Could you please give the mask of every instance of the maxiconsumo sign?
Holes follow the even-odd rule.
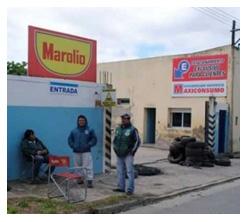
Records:
[[[97,41],[80,37],[52,31],[31,26],[29,26],[29,33],[28,66],[28,76],[45,77],[67,79],[77,80],[81,81],[85,81],[96,82],[96,42]]]

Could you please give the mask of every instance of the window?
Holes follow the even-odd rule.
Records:
[[[119,105],[124,104],[129,104],[130,103],[130,99],[128,98],[119,98],[118,97],[117,102]]]
[[[170,115],[169,123],[168,127],[182,127],[186,128],[187,127],[191,127],[191,109],[186,109],[174,108],[170,108],[169,111],[169,117]]]

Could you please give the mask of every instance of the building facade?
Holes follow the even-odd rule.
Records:
[[[207,105],[210,95],[206,96],[174,96],[173,91],[174,85],[173,78],[174,60],[181,58],[188,58],[200,56],[219,56],[223,55],[227,57],[226,68],[225,93],[216,95],[216,134],[215,143],[219,146],[220,142],[219,138],[224,137],[226,147],[222,152],[238,152],[240,149],[240,51],[229,45],[220,47],[194,53],[168,56],[156,57],[143,59],[112,62],[98,64],[97,71],[97,81],[102,83],[102,73],[110,73],[109,81],[116,90],[116,95],[119,103],[117,107],[113,108],[113,126],[119,122],[119,114],[124,111],[129,111],[132,115],[132,121],[138,129],[144,143],[154,143],[160,140],[166,140],[170,141],[177,136],[186,135],[190,135],[194,136],[199,140],[204,141],[207,118]],[[224,127],[224,134],[222,134],[222,127]]]

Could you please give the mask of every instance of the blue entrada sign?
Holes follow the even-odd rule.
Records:
[[[78,93],[78,84],[67,83],[55,82],[50,82],[50,93],[63,94],[73,95],[77,95]]]

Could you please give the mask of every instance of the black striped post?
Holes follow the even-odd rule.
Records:
[[[104,157],[105,165],[105,173],[106,173],[110,172],[111,168],[111,122],[112,112],[111,108],[105,107],[105,153]]]
[[[209,105],[208,122],[208,128],[207,143],[212,150],[214,151],[215,147],[215,135],[216,123],[215,106],[215,97],[210,97]]]

